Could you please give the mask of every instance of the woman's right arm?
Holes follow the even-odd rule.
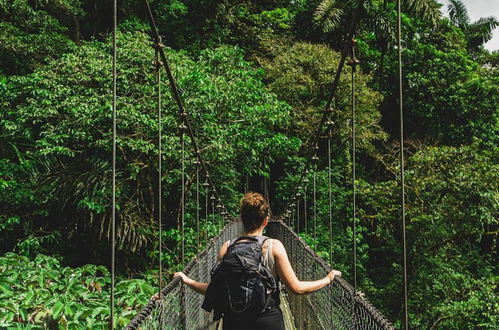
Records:
[[[325,277],[319,280],[313,281],[299,281],[290,263],[285,249],[282,243],[278,240],[273,240],[273,255],[276,262],[277,270],[280,277],[288,289],[295,294],[302,294],[311,293],[316,291],[331,283],[334,279],[335,276],[341,276],[341,272],[333,270]]]
[[[180,277],[182,282],[188,286],[195,291],[203,295],[206,293],[209,283],[195,281],[182,272],[176,272],[173,277]],[[228,248],[229,244],[230,241],[226,241],[221,247],[217,256],[217,260],[219,261],[222,259],[226,252]]]
[[[195,291],[203,295],[206,293],[209,283],[199,282],[194,280],[190,278],[182,272],[178,272],[174,274],[174,277],[180,277],[182,282],[188,286]]]

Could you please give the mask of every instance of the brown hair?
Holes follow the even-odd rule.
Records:
[[[267,202],[263,196],[259,193],[251,192],[247,192],[242,198],[240,202],[240,216],[246,231],[252,231],[257,229],[263,224],[264,220],[268,215],[269,211],[269,206]]]

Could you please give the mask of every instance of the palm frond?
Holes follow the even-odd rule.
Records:
[[[318,6],[314,13],[314,23],[318,26],[322,28],[323,32],[327,33],[331,31],[338,26],[341,21],[341,17],[343,13],[343,9],[337,6],[336,2],[333,0],[323,0]]]
[[[394,40],[395,36],[395,30],[390,17],[390,12],[381,7],[377,6],[371,6],[366,8],[367,15],[363,18],[366,25],[370,27],[377,37],[382,40],[389,41]]]
[[[449,0],[448,11],[449,13],[449,17],[452,23],[457,26],[463,28],[470,24],[470,20],[467,9],[463,2],[459,0]]]
[[[469,25],[466,30],[467,40],[468,38],[468,44],[470,48],[475,48],[483,44],[492,39],[494,29],[499,26],[499,20],[492,16],[490,17],[480,18],[479,20]]]
[[[434,0],[405,0],[405,6],[410,13],[419,18],[431,22],[435,26],[439,21],[441,14],[440,9],[441,5]]]

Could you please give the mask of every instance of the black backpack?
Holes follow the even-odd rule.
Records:
[[[264,236],[244,236],[231,241],[226,253],[221,261],[216,264],[211,271],[211,281],[207,289],[203,303],[202,308],[209,312],[214,311],[214,320],[218,320],[224,315],[232,315],[237,317],[241,320],[254,318],[264,311],[269,304],[271,297],[278,297],[278,293],[276,281],[268,268],[263,265],[262,260],[262,245],[269,238]]]

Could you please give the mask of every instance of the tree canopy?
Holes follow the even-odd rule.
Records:
[[[360,61],[355,77],[357,157],[351,155],[351,68],[345,66],[331,112],[331,132],[324,131],[316,151],[318,236],[302,230],[301,236],[351,281],[352,207],[352,161],[357,165],[357,232],[359,289],[398,327],[402,318],[402,259],[399,173],[398,70],[396,42],[396,1],[208,0],[149,1],[157,16],[158,27],[204,160],[220,195],[231,214],[237,217],[239,200],[244,190],[267,191],[274,216],[281,213],[306,162],[309,143],[327,102],[352,12],[362,3],[360,24],[356,36],[356,54]],[[0,273],[0,327],[69,328],[73,326],[104,327],[108,313],[111,198],[111,10],[111,0],[0,0]],[[409,323],[411,328],[496,328],[497,320],[498,151],[499,105],[498,51],[489,52],[483,46],[499,23],[494,16],[472,22],[462,1],[450,0],[450,18],[441,17],[438,3],[433,0],[403,0],[402,43],[406,154],[407,233],[409,250]],[[188,259],[197,253],[196,214],[203,219],[199,229],[203,243],[218,232],[223,222],[220,216],[203,205],[213,192],[204,187],[205,173],[200,173],[202,207],[197,211],[196,196],[198,170],[189,137],[186,141],[186,235],[180,233],[181,163],[179,116],[166,77],[162,77],[162,177],[158,177],[158,81],[145,10],[139,1],[119,1],[118,62],[117,220],[118,326],[124,326],[143,305],[158,284],[158,232],[164,236],[165,283],[182,267],[179,250],[179,240],[185,240]],[[331,135],[333,250],[329,256],[328,139]],[[160,211],[165,221],[160,229],[156,221]],[[159,195],[158,178],[164,188]]]

